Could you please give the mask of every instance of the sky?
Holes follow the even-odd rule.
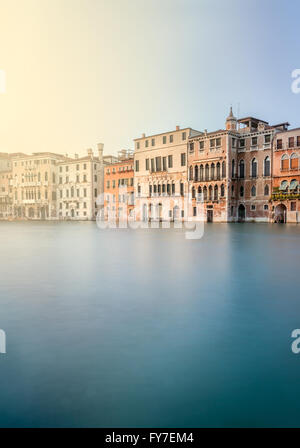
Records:
[[[105,154],[115,154],[121,149],[133,148],[133,138],[173,130],[176,125],[210,131],[223,128],[230,106],[239,117],[251,115],[272,123],[289,121],[292,127],[300,126],[300,95],[291,91],[291,72],[300,67],[300,43],[299,26],[300,2],[295,0],[282,1],[272,0],[249,1],[223,0],[0,0],[0,68],[5,74],[5,93],[0,94],[0,152],[25,152],[50,151],[65,154],[85,154],[88,148],[96,149],[97,142],[103,142]]]

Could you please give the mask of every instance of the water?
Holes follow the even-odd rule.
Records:
[[[291,352],[291,331],[300,327],[299,272],[300,227],[259,224],[214,224],[205,226],[205,236],[199,240],[185,240],[183,230],[99,230],[94,223],[2,223],[0,224],[1,270],[0,301],[0,326],[7,334],[7,355],[0,355],[0,426],[46,427],[91,427],[225,427],[300,426],[300,356]]]

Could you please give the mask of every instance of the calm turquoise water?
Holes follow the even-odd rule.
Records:
[[[291,352],[291,331],[300,327],[300,265],[300,227],[259,224],[214,224],[205,226],[205,236],[200,240],[186,240],[182,230],[99,230],[94,223],[0,223],[1,271],[0,300],[0,327],[7,333],[7,355],[0,355],[0,426],[51,427],[71,426],[134,427],[215,427],[300,426],[300,356]]]

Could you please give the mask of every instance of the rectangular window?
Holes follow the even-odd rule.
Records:
[[[185,166],[186,164],[186,155],[185,153],[181,153],[181,166]]]
[[[169,138],[170,143],[173,143],[173,135],[170,135]]]
[[[269,134],[267,135],[265,135],[265,144],[269,144],[271,141],[271,135]]]
[[[277,142],[277,149],[282,149],[282,139],[278,139]]]
[[[253,146],[257,146],[257,140],[258,142],[257,137],[252,137],[251,141],[251,145]]]
[[[151,146],[155,146],[155,140],[153,137],[151,140]]]
[[[216,147],[220,147],[221,145],[221,138],[217,138],[216,141]]]
[[[296,202],[291,202],[291,211],[296,211]]]
[[[163,144],[166,144],[167,141],[167,137],[165,136],[163,136]]]
[[[152,157],[151,162],[151,172],[154,172],[155,171],[154,160]]]
[[[146,168],[144,169],[149,170],[149,159],[146,159],[145,164],[146,162],[145,167]]]
[[[289,137],[288,142],[288,144],[289,148],[293,148],[294,146],[294,137]]]
[[[245,146],[245,139],[240,139],[240,146],[239,144],[240,148],[244,148]]]
[[[199,143],[199,147],[200,151],[203,151],[204,149],[204,141],[200,141]]]
[[[136,149],[140,149],[140,142],[136,142]]]
[[[168,167],[171,168],[173,167],[173,157],[174,156],[170,155],[168,157]]]
[[[136,160],[135,163],[135,171],[138,172],[139,170],[139,160]]]
[[[167,158],[165,157],[163,157],[163,171],[166,171],[167,169]]]
[[[255,205],[251,205],[251,210],[254,211],[256,210],[256,206]]]
[[[297,136],[297,147],[300,147],[300,136]]]
[[[210,150],[212,150],[215,146],[215,139],[211,139],[210,142]]]
[[[147,139],[145,142],[145,147],[147,148],[149,144],[149,141]]]
[[[194,217],[197,216],[197,207],[193,207],[193,215]]]
[[[182,132],[182,140],[186,140],[186,132]]]
[[[161,171],[161,157],[156,157],[155,162],[156,160],[156,171]]]

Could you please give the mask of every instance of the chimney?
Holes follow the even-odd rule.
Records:
[[[75,159],[78,159],[79,158],[78,154],[76,154],[74,155]]]
[[[93,151],[90,147],[88,150],[87,148],[87,153],[89,157],[93,158]]]
[[[180,126],[178,124],[176,127],[176,131],[180,130]]]
[[[146,136],[144,132],[142,135],[142,138],[145,138]]]
[[[206,137],[207,134],[207,129],[204,129],[204,133]]]
[[[103,156],[104,144],[102,143],[98,143],[97,145],[98,151],[99,161],[102,162],[103,160]]]

